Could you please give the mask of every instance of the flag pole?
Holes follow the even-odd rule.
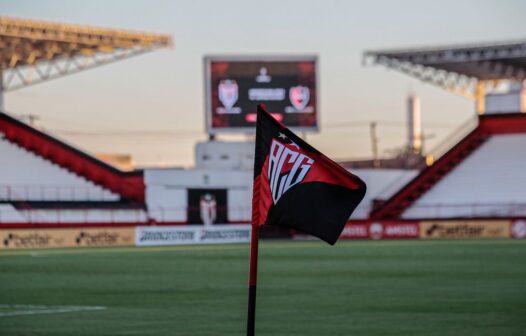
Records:
[[[257,270],[258,262],[258,251],[259,229],[259,225],[252,225],[251,238],[250,262],[249,265],[249,290],[248,307],[247,330],[247,336],[255,336],[255,323],[256,301]]]

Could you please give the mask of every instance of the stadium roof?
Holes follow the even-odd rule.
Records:
[[[7,91],[59,77],[154,50],[172,45],[172,39],[170,35],[118,30],[59,23],[4,17],[0,17],[0,70],[3,74],[2,89]]]
[[[364,64],[377,64],[398,70],[424,81],[433,83],[455,93],[476,99],[477,84],[502,80],[511,80],[522,81],[526,79],[526,40],[513,42],[503,43],[493,43],[473,45],[463,45],[414,49],[387,50],[365,51],[363,57]]]

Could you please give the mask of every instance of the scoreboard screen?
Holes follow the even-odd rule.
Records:
[[[256,110],[258,104],[264,103],[268,111],[278,120],[287,126],[300,131],[314,131],[318,130],[317,105],[316,69],[317,56],[283,57],[233,57],[205,57],[206,126],[209,133],[226,132],[255,132]]]

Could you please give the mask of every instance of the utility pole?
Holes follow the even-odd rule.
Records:
[[[35,126],[35,121],[39,120],[41,118],[36,115],[33,114],[29,114],[27,115],[28,119],[29,125],[33,127]]]
[[[32,114],[22,114],[24,115],[20,115],[20,119],[27,119],[28,123],[31,127],[34,127],[36,121],[40,120],[40,118],[38,115]]]
[[[0,71],[0,111],[4,111],[5,106],[4,99],[4,92],[3,77],[3,73],[1,68]]]
[[[407,149],[408,153],[418,155],[422,155],[422,143],[423,139],[422,132],[421,113],[420,104],[420,100],[418,96],[412,94],[407,97],[407,120],[408,142]]]

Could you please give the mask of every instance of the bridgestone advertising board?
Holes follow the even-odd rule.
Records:
[[[194,226],[189,227],[187,226],[151,226],[137,227],[135,239],[136,246],[152,246],[175,245],[233,243],[242,243],[250,241],[251,226],[245,224],[241,225],[214,225],[213,227],[201,226],[200,227]]]

